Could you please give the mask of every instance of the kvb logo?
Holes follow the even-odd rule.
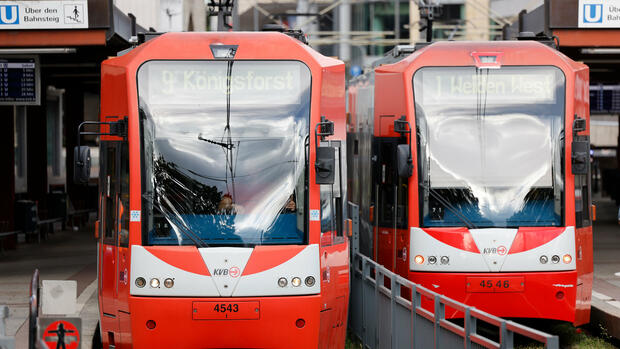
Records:
[[[505,246],[501,245],[500,246],[496,248],[497,247],[484,248],[483,250],[483,254],[497,254],[501,256],[506,255],[507,251],[507,249]]]
[[[603,4],[583,4],[583,19],[584,23],[602,23],[603,15]]]
[[[214,270],[214,276],[227,276],[228,274],[228,269],[221,268],[217,268],[215,269]]]
[[[229,269],[222,268],[218,268],[214,269],[214,276],[229,276],[235,278],[239,276],[240,274],[240,269],[234,266]]]
[[[18,5],[0,5],[0,25],[5,24],[19,24],[19,9]]]

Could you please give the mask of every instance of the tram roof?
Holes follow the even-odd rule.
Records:
[[[297,60],[307,63],[312,69],[313,61],[319,67],[326,67],[344,65],[342,61],[330,57],[324,56],[300,41],[282,33],[274,32],[170,32],[158,36],[131,50],[124,55],[107,60],[103,63],[119,66],[129,66],[151,60],[210,60],[214,59],[211,49],[211,44],[238,45],[234,59],[239,60],[257,59],[262,60]]]
[[[472,54],[477,53],[482,55],[489,54],[501,53],[501,65],[552,65],[561,66],[571,70],[579,70],[587,68],[584,64],[574,61],[559,51],[539,42],[525,40],[521,41],[511,40],[509,41],[439,41],[420,49],[396,63],[378,67],[375,71],[389,73],[404,72],[422,66],[467,66],[474,65],[474,59]]]

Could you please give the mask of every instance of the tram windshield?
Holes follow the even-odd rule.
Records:
[[[548,66],[504,66],[498,69],[479,69],[475,67],[426,67],[417,71],[413,77],[416,120],[419,142],[419,178],[422,225],[428,227],[441,226],[496,227],[543,226],[561,226],[563,221],[563,162],[565,79],[560,69]]]
[[[143,240],[146,245],[246,246],[266,244],[306,244],[306,199],[311,73],[303,63],[296,61],[148,61],[138,71],[138,89],[143,141]]]

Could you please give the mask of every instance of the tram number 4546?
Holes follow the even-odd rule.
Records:
[[[524,277],[520,276],[514,277],[467,277],[467,292],[520,292],[524,291]]]
[[[508,280],[497,280],[494,285],[494,280],[482,280],[480,283],[480,287],[492,289],[494,287],[499,288],[503,288],[507,289],[510,288],[510,281]]]
[[[239,307],[238,304],[226,303],[219,303],[214,305],[213,311],[222,313],[231,312],[235,312],[235,313],[239,311]]]

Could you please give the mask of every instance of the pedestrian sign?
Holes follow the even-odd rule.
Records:
[[[41,317],[39,320],[39,332],[42,339],[49,349],[76,349],[80,348],[81,328],[81,318],[49,318]]]

